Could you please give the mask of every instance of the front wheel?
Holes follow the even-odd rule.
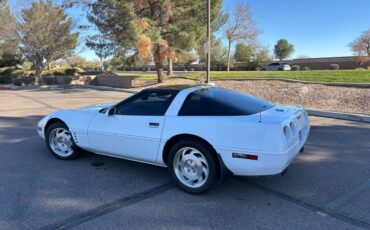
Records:
[[[60,159],[67,160],[73,159],[79,155],[79,150],[74,141],[70,132],[68,128],[64,123],[60,122],[57,122],[52,124],[47,128],[45,138],[46,143],[49,150],[54,156]]]
[[[206,192],[214,183],[216,179],[216,163],[214,158],[212,154],[212,149],[202,143],[195,140],[185,140],[181,141],[173,146],[170,151],[168,162],[169,173],[174,180],[184,191],[195,194],[200,194]]]

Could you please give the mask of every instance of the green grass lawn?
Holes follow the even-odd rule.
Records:
[[[335,82],[358,83],[370,83],[370,70],[313,70],[309,71],[233,71],[229,72],[221,71],[211,71],[211,80],[226,79],[237,79],[260,78],[279,78],[297,80],[317,82]],[[118,74],[121,76],[132,76],[139,80],[155,80],[158,76],[155,74],[149,74],[141,73],[143,74],[133,73],[134,74],[127,73],[122,74]],[[194,73],[189,73],[181,75],[186,77],[199,79],[200,78],[204,78],[205,74],[204,72],[196,72]]]
[[[310,71],[243,71],[221,72],[217,71],[215,72],[211,72],[211,79],[215,80],[220,79],[237,78],[237,79],[260,78],[278,78],[298,80],[306,81],[321,82],[336,82],[359,83],[370,83],[370,70],[312,70]],[[193,77],[197,77],[204,76],[204,74],[200,73],[191,73],[186,76]]]

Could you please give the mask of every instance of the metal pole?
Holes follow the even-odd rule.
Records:
[[[208,45],[207,60],[207,68],[206,79],[206,83],[210,83],[210,76],[211,58],[211,32],[210,25],[211,9],[211,5],[210,1],[212,0],[208,0],[207,9],[207,41]]]

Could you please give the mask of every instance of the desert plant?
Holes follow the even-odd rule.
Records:
[[[329,69],[332,70],[339,70],[339,65],[337,64],[330,64]]]
[[[298,65],[292,65],[291,70],[294,71],[299,71],[300,70],[300,66]]]
[[[303,70],[306,71],[312,70],[308,67],[304,67]]]
[[[34,76],[22,76],[21,79],[23,84],[26,85],[33,85],[35,83],[36,79]]]
[[[18,77],[14,78],[11,80],[13,85],[16,86],[22,86],[22,78],[21,77]]]

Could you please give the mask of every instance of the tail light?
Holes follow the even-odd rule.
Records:
[[[289,125],[292,136],[294,136],[296,133],[296,128],[294,123],[292,122],[291,121]]]
[[[287,140],[289,140],[291,137],[292,136],[291,133],[290,129],[288,125],[285,125],[283,129],[284,134]]]

